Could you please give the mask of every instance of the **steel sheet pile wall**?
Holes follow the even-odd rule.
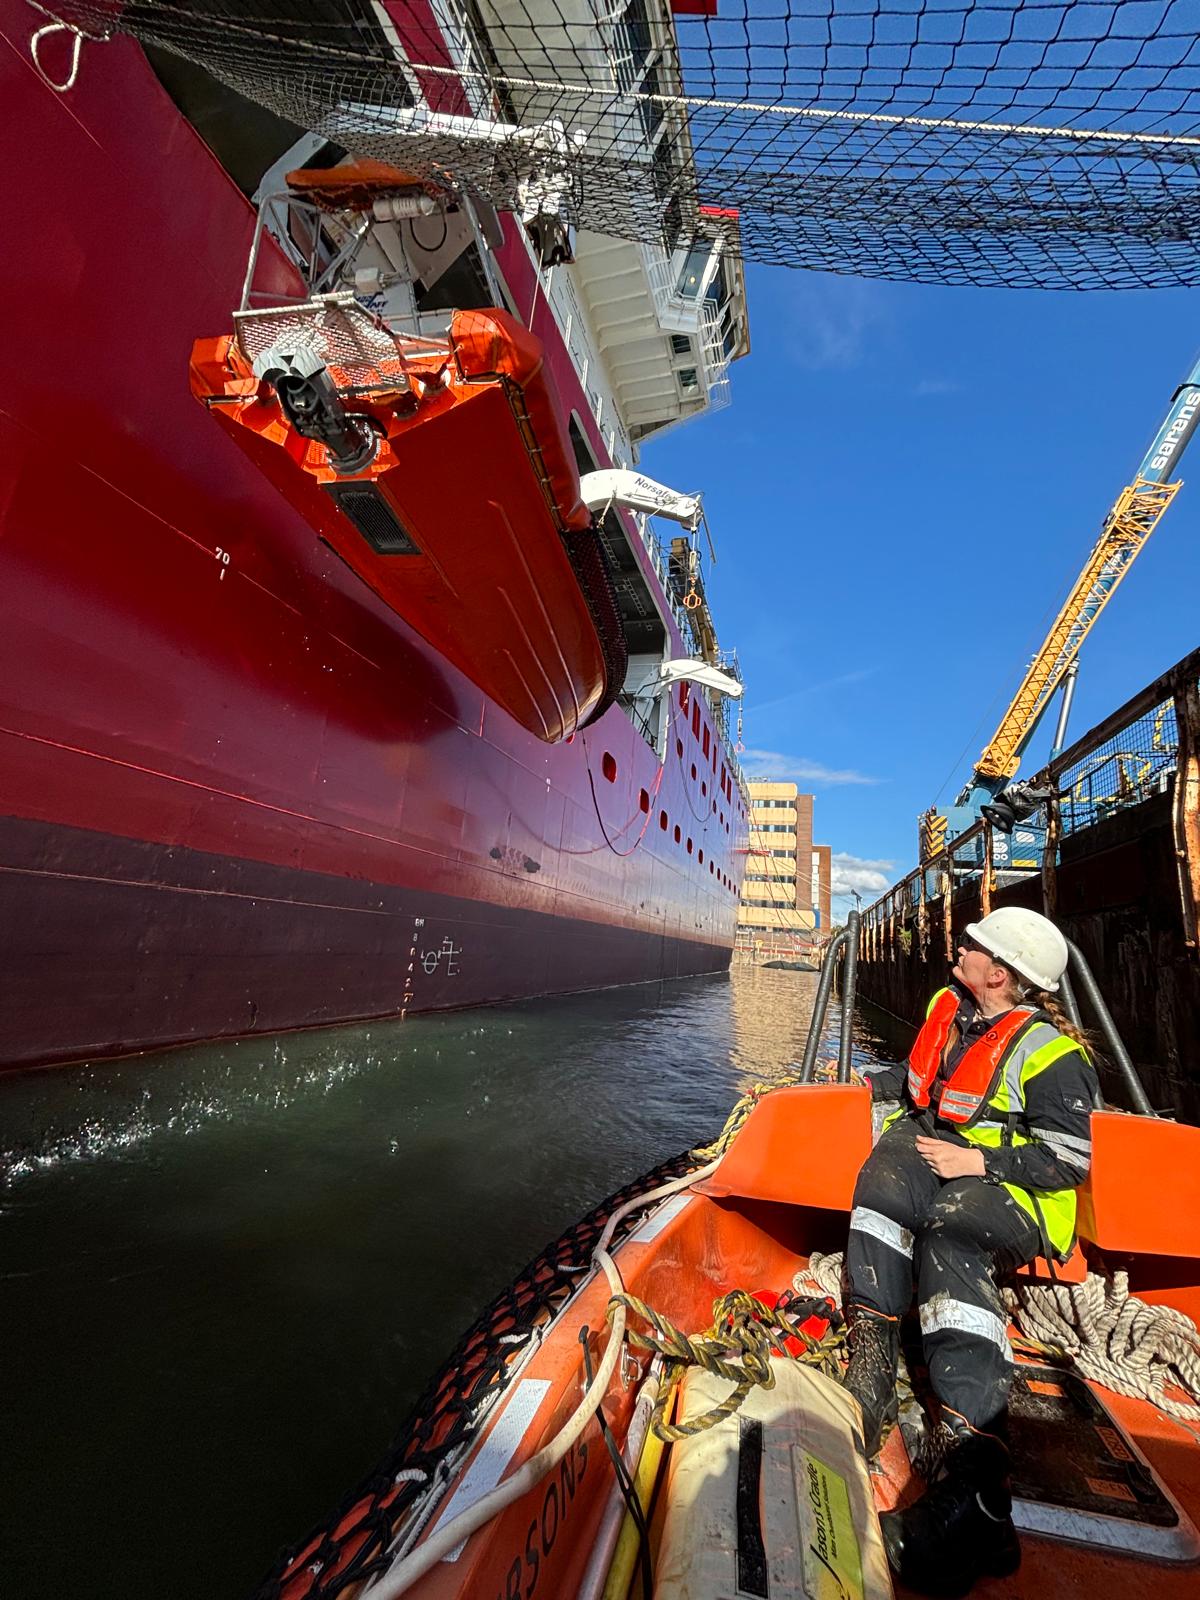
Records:
[[[945,980],[956,936],[967,923],[999,904],[1023,904],[1051,915],[1091,965],[1153,1105],[1193,1123],[1200,1122],[1200,956],[1197,944],[1197,909],[1200,902],[1200,651],[1194,652],[1063,753],[1038,779],[1054,786],[1057,797],[1009,842],[1040,860],[1040,871],[1001,868],[991,827],[982,822],[898,884],[863,914],[859,976],[860,995],[905,1022],[916,1022],[934,988]],[[1114,1104],[1125,1103],[1120,1082],[1101,1059],[1104,1090]]]

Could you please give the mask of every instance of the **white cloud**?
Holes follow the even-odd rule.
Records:
[[[808,370],[848,369],[859,365],[878,341],[878,330],[890,321],[890,304],[877,286],[857,279],[832,275],[804,275],[797,287],[792,303],[790,350],[795,363]]]
[[[832,894],[845,896],[856,890],[863,895],[882,893],[889,888],[893,880],[894,862],[890,860],[860,858],[846,852],[835,852],[831,858],[831,884]]]
[[[756,749],[744,751],[741,761],[746,777],[827,785],[874,785],[884,780],[849,769],[833,769],[819,762],[778,752]]]

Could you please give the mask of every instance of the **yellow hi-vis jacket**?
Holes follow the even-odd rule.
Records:
[[[1090,1160],[1090,1108],[1076,1091],[1059,1106],[1049,1097],[1055,1113],[1047,1115],[1044,1090],[1053,1083],[1042,1076],[1070,1056],[1079,1057],[1070,1065],[1092,1069],[1084,1047],[1059,1032],[1042,1012],[1027,1010],[1016,1028],[998,1022],[997,1030],[971,1045],[943,1088],[943,1098],[961,1078],[968,1059],[989,1050],[988,1039],[1005,1033],[1001,1047],[993,1050],[990,1079],[976,1097],[978,1104],[968,1121],[956,1116],[944,1118],[967,1143],[982,1148],[987,1167],[1006,1165],[1000,1158],[990,1162],[987,1152],[1041,1145],[1050,1159],[1047,1175],[1076,1180],[1058,1187],[1037,1188],[997,1178],[1035,1222],[1049,1251],[1064,1259],[1074,1246],[1077,1184],[1086,1176]],[[925,1067],[933,1056],[940,1062],[958,1008],[953,990],[941,989],[932,998],[910,1059],[910,1094],[919,1077],[929,1086]],[[1041,1078],[1031,1097],[1041,1102],[1036,1114],[1030,1112],[1031,1086]],[[888,1126],[906,1112],[901,1110],[888,1119]],[[914,1063],[923,1064],[920,1076],[914,1071]],[[974,1059],[976,1081],[981,1061]]]

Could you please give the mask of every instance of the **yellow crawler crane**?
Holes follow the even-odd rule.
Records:
[[[1167,414],[1132,483],[1121,491],[1081,572],[967,783],[945,814],[932,807],[919,818],[920,859],[925,862],[984,815],[1006,834],[1045,798],[1019,785],[1007,787],[1057,688],[1064,690],[1053,754],[1062,748],[1080,647],[1183,483],[1169,480],[1200,419],[1200,360],[1185,382],[1175,392]],[[1007,865],[1036,867],[1035,851],[1027,861],[1014,854]]]

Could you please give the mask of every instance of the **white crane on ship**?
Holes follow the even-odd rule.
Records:
[[[593,471],[581,477],[581,496],[588,509],[601,517],[612,507],[662,517],[681,525],[692,535],[704,524],[702,497],[673,490],[632,469],[612,468]],[[665,660],[659,665],[657,677],[637,691],[639,697],[663,693],[675,682],[686,680],[733,699],[741,698],[745,687],[733,674],[699,658],[686,657]]]

